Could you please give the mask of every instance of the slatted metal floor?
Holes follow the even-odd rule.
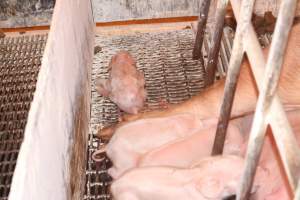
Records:
[[[92,79],[108,76],[107,66],[112,56],[119,50],[124,49],[129,51],[137,60],[138,68],[144,72],[146,81],[146,87],[148,91],[148,97],[145,110],[161,108],[161,102],[178,103],[188,99],[199,92],[204,88],[204,69],[200,62],[192,60],[192,53],[194,38],[191,30],[178,30],[159,33],[141,33],[133,35],[120,35],[116,36],[98,35],[95,39],[96,43],[102,50],[95,55],[92,73]],[[41,60],[48,35],[35,35],[33,36],[9,37],[0,40],[0,200],[7,200],[19,150],[22,141],[28,113],[35,89],[37,76],[41,65]],[[92,83],[92,109],[90,127],[88,155],[88,162],[86,166],[86,184],[84,200],[104,200],[111,199],[109,192],[110,179],[106,172],[107,168],[112,164],[107,160],[101,163],[95,163],[91,158],[91,154],[102,142],[93,136],[99,128],[117,122],[121,113],[116,106],[107,99],[102,97],[97,94]],[[217,78],[225,75],[229,61],[232,44],[233,32],[229,29],[225,29],[221,47]],[[203,55],[206,62],[209,43],[206,38],[204,45]],[[271,36],[265,36],[261,38],[263,44],[267,44]]]
[[[13,175],[21,143],[22,143],[24,131],[30,106],[35,89],[37,77],[41,65],[41,61],[46,41],[47,35],[33,35],[35,36],[8,37],[0,40],[0,200],[7,200]]]
[[[104,78],[108,77],[108,64],[112,56],[119,50],[126,50],[130,52],[137,61],[138,68],[144,72],[148,95],[146,105],[147,110],[157,109],[161,107],[161,102],[174,103],[179,103],[188,99],[201,91],[204,87],[204,80],[205,74],[203,65],[198,61],[192,60],[192,53],[194,40],[194,36],[191,30],[180,30],[157,33],[143,33],[132,35],[126,35],[110,36],[100,35],[96,37],[96,44],[102,48],[102,51],[95,55],[92,71],[92,81],[99,77]],[[109,188],[110,180],[107,175],[106,171],[110,164],[108,160],[101,163],[95,163],[91,158],[92,153],[102,142],[93,136],[102,127],[117,122],[121,113],[116,106],[107,99],[98,95],[92,83],[92,95],[91,130],[89,142],[88,161],[86,174],[87,178],[85,195],[84,199],[89,200],[102,200],[111,199],[109,192]],[[232,45],[233,32],[228,27],[224,31],[224,36],[222,42],[218,68],[218,77],[224,76],[226,71],[230,56],[230,52]],[[210,44],[206,38],[204,45],[203,55],[206,62],[207,54]]]

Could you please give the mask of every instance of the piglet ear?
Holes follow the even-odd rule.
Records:
[[[101,95],[105,97],[108,97],[110,93],[110,89],[109,85],[108,80],[104,79],[96,79],[95,84],[96,91]]]

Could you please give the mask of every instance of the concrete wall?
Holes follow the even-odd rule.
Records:
[[[199,12],[199,6],[202,0],[92,0],[93,7],[93,11],[95,22],[100,22],[123,21],[135,19],[142,19],[161,18],[185,16],[198,16]],[[51,19],[53,6],[55,0],[0,0],[0,27],[21,27],[41,25],[48,25]],[[281,0],[257,0],[255,10],[256,14],[261,15],[267,10],[273,11],[276,16]],[[212,4],[215,5],[218,0],[212,0]],[[300,10],[298,8],[298,15],[300,14]]]
[[[52,16],[54,4],[55,4],[55,0],[0,0],[0,27],[21,27],[41,25],[49,25]]]

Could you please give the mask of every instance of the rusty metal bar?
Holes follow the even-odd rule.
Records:
[[[276,95],[276,91],[273,84],[273,88],[269,87],[263,88],[265,92],[267,88],[271,93],[271,97],[275,96],[272,105],[270,101],[269,108],[274,112],[276,110],[277,115],[270,115],[269,118],[272,127],[274,127],[274,135],[282,158],[286,169],[289,180],[293,189],[296,183],[295,179],[296,179],[299,172],[299,148],[293,135],[280,102]],[[277,70],[282,63],[282,59],[284,48],[279,48],[285,46],[287,39],[287,35],[291,26],[293,17],[288,13],[283,13],[292,11],[290,6],[296,6],[295,2],[285,2],[285,7],[281,8],[281,13],[278,23],[277,32],[275,31],[274,39],[275,43],[272,43],[271,51],[270,55],[273,56],[268,59],[268,73],[272,74],[272,66],[277,66]],[[251,55],[257,54],[261,61],[262,60],[260,65],[263,66],[263,56],[262,51],[255,51],[254,46],[257,50],[260,48],[256,37],[254,31],[252,26],[249,34],[248,41],[245,42],[247,46],[252,47],[251,51],[247,51]],[[267,123],[268,122],[263,120],[265,116],[263,111],[268,108],[261,106],[261,111],[256,114],[262,118],[255,118],[253,126],[257,130],[264,130]],[[242,187],[238,194],[238,199],[243,199],[247,196],[247,191],[244,191]],[[252,149],[255,151],[260,151],[257,147],[257,139],[255,145],[252,139]],[[243,179],[243,183],[251,181],[249,178],[253,178],[254,173],[248,177]],[[256,66],[255,78],[257,79],[259,66],[254,65],[251,63],[251,66]],[[257,57],[252,57],[248,55],[250,62],[257,62],[251,60],[257,60]],[[285,34],[286,40],[280,41],[281,37],[280,36],[281,34]],[[289,19],[288,23],[286,23],[284,18],[280,17],[285,15]],[[275,78],[275,82],[279,77],[279,73],[272,77]],[[237,5],[234,5],[235,9],[235,14],[239,13],[237,9]],[[255,162],[252,157],[248,157],[248,161]],[[255,123],[259,123],[264,124],[261,126],[256,126]],[[272,84],[269,83],[267,77],[264,83]],[[263,136],[258,138],[263,142]],[[265,95],[265,99],[261,100],[260,102],[264,102],[263,100],[267,100]],[[280,127],[280,132],[275,129]],[[280,29],[279,26],[284,27],[284,29]],[[276,71],[280,73],[280,69]],[[252,46],[255,42],[257,44]],[[255,172],[255,165],[253,170]],[[253,44],[253,40],[257,40],[254,42]],[[258,79],[257,81],[258,85],[259,83]],[[282,134],[285,132],[287,134]],[[259,105],[263,105],[262,103]],[[246,165],[250,167],[252,166]]]
[[[209,51],[208,57],[208,61],[206,69],[207,71],[205,83],[206,86],[213,84],[215,78],[216,68],[217,70],[218,58],[220,49],[223,30],[224,25],[224,21],[226,13],[226,8],[228,4],[228,0],[219,0],[217,5],[216,16],[216,20],[213,34],[211,42],[211,47]]]
[[[241,9],[241,13],[243,13],[240,23],[238,23],[235,37],[230,61],[228,69],[228,73],[226,78],[224,95],[217,127],[212,153],[214,155],[222,154],[225,141],[228,124],[230,118],[233,101],[236,88],[237,82],[239,76],[241,63],[243,58],[244,53],[243,44],[243,38],[250,24],[255,0],[243,0]]]
[[[201,53],[203,42],[204,37],[204,33],[207,21],[211,0],[202,0],[202,3],[200,7],[200,12],[197,26],[197,30],[195,42],[193,52],[193,59],[198,60],[202,57],[202,53]]]

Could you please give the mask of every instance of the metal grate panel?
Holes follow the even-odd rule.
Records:
[[[32,36],[8,37],[0,40],[0,200],[7,200],[9,194],[11,182],[19,151],[22,141],[28,113],[35,89],[36,82],[47,37],[47,35],[36,35]]]

